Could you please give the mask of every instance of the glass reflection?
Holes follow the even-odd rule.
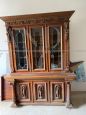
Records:
[[[49,33],[50,47],[50,65],[51,63],[50,67],[51,69],[60,68],[61,68],[61,32],[60,27],[50,27],[49,29]]]
[[[33,69],[40,69],[44,68],[44,64],[43,59],[44,58],[43,55],[43,43],[42,32],[42,28],[40,27],[36,28],[31,28],[31,39],[32,47],[33,61]]]
[[[27,69],[26,55],[26,51],[25,42],[25,36],[24,29],[15,29],[13,30],[14,40],[15,47],[16,59],[16,63],[17,69]]]

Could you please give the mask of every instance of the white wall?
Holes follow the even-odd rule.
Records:
[[[75,10],[75,12],[73,16],[71,17],[70,28],[70,52],[71,50],[70,56],[70,60],[73,61],[78,61],[82,60],[84,61],[85,69],[86,71],[86,27],[86,0],[20,0],[0,0],[0,16],[15,15],[36,13],[53,12],[64,11],[71,10]],[[5,26],[4,22],[0,21],[0,75],[11,72],[10,71],[9,60],[8,51],[7,40]],[[86,82],[77,82],[79,83],[74,82],[72,85],[72,90],[85,90],[86,92]]]

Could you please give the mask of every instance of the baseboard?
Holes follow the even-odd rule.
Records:
[[[86,91],[71,91],[72,94],[81,94],[79,93],[83,94],[86,94]]]

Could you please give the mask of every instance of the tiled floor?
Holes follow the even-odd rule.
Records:
[[[12,108],[11,106],[12,102],[8,101],[7,103],[7,101],[3,102],[0,102],[0,115],[86,115],[86,92],[78,92],[80,93],[75,93],[72,95],[72,99],[73,107],[72,109],[69,109],[64,106],[24,106],[17,108]]]

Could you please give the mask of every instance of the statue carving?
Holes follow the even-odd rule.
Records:
[[[43,99],[44,86],[40,84],[39,84],[37,88],[37,93],[38,95],[37,94],[38,99]]]
[[[19,95],[22,95],[19,97],[24,98],[26,98],[24,99],[28,98],[28,89],[27,85],[20,85],[20,91]]]
[[[61,86],[56,84],[54,87],[54,98],[56,99],[60,99],[61,97]]]

